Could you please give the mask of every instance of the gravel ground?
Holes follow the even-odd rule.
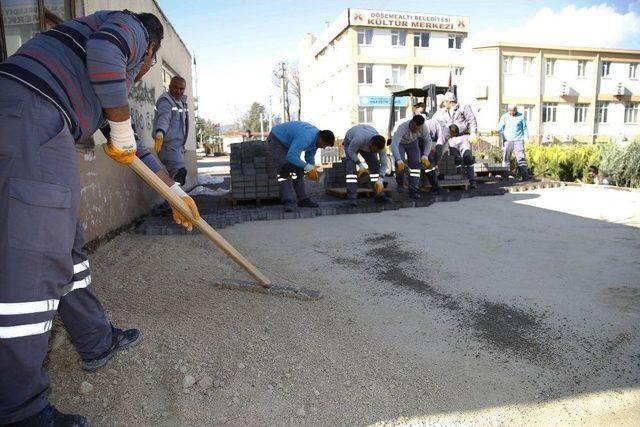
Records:
[[[146,338],[136,349],[120,355],[95,375],[81,371],[77,355],[59,327],[55,332],[47,366],[52,378],[51,401],[62,409],[84,413],[97,425],[342,425],[346,424],[513,425],[638,425],[640,419],[640,231],[635,221],[640,193],[605,192],[578,188],[561,188],[436,204],[427,208],[301,220],[246,223],[222,231],[224,236],[275,280],[321,290],[325,299],[313,302],[214,288],[215,279],[247,277],[202,236],[149,237],[124,233],[91,255],[94,287],[118,327],[140,327]],[[595,212],[593,206],[614,203],[618,205],[610,219],[606,209]]]

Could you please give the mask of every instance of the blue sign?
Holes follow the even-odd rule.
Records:
[[[359,96],[359,105],[367,107],[391,107],[391,96]],[[408,107],[408,97],[400,97],[395,99],[395,106],[400,107]]]

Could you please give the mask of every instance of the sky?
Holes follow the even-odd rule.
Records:
[[[589,1],[585,0],[564,1],[528,0],[464,0],[431,2],[372,0],[234,0],[157,0],[160,6],[197,60],[198,82],[199,116],[224,124],[233,123],[255,101],[268,105],[271,96],[274,113],[278,111],[277,89],[273,85],[272,70],[281,60],[296,61],[300,43],[306,33],[319,33],[346,8],[378,9],[468,16],[470,20],[470,45],[501,41],[543,44],[640,49],[640,0]]]

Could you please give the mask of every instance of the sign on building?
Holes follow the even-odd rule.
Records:
[[[393,28],[425,30],[437,31],[460,32],[468,33],[469,21],[467,17],[420,13],[398,12],[379,10],[350,9],[349,20],[349,24],[353,26],[363,26]]]
[[[391,107],[391,96],[359,96],[359,106],[368,107]],[[395,105],[397,107],[406,107],[408,104],[408,98],[406,97],[396,98]]]

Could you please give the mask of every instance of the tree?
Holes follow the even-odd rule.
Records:
[[[265,106],[257,102],[253,102],[248,112],[243,115],[240,121],[243,130],[248,129],[255,133],[259,133],[261,129],[261,120],[260,122],[261,114],[263,120],[262,124],[266,130],[267,124],[267,117],[266,113]]]
[[[200,117],[196,119],[196,132],[198,140],[207,140],[209,137],[214,138],[220,136],[220,124],[212,121],[208,119],[200,118]]]
[[[273,70],[273,85],[279,89],[279,97],[282,106],[282,98],[284,95],[284,121],[299,120],[301,116],[301,87],[298,67],[298,63],[296,62],[290,64],[283,61],[277,64]],[[298,114],[292,115],[292,109]],[[284,91],[281,89],[284,83]],[[284,63],[284,71],[282,65]]]

